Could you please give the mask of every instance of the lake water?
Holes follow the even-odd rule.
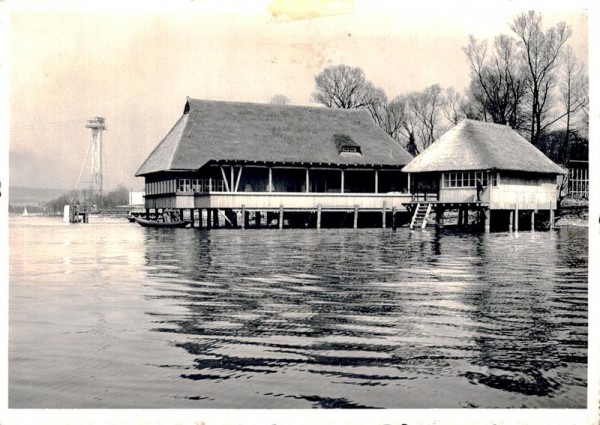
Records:
[[[122,219],[93,217],[88,225],[63,225],[59,218],[10,217],[9,244],[9,408],[122,408],[299,408],[534,407],[565,408],[586,406],[588,299],[587,228],[563,228],[553,232],[474,233],[429,229],[424,231],[368,229],[250,230],[146,229]]]

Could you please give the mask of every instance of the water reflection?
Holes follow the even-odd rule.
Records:
[[[528,396],[565,397],[564,407],[584,405],[587,335],[587,238],[583,232],[512,234],[460,234],[449,231],[397,232],[358,230],[221,231],[144,229],[147,284],[154,290],[148,298],[163,301],[165,306],[183,307],[185,312],[152,311],[155,332],[182,335],[185,341],[174,344],[194,358],[180,378],[198,383],[204,391],[230,381],[252,381],[267,406],[280,406],[278,399],[301,400],[318,407],[401,407],[409,401],[399,402],[394,394],[412,388],[434,394],[438,378],[457,390],[457,403],[470,406],[503,404],[492,390],[519,395],[519,405],[530,403]],[[190,401],[208,398],[189,394]],[[370,394],[364,388],[380,389]]]

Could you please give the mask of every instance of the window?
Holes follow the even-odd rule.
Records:
[[[193,179],[192,182],[192,190],[195,192],[200,192],[202,191],[202,187],[201,180],[197,179]]]
[[[350,136],[342,134],[333,134],[332,140],[335,145],[337,149],[339,154],[346,153],[354,153],[361,154],[361,150],[360,145],[353,140]]]
[[[487,187],[488,183],[493,186],[497,186],[497,174],[494,172],[469,172],[446,172],[442,174],[442,188],[476,188],[478,179],[483,187]],[[489,175],[489,183],[488,180],[488,173]]]
[[[179,179],[179,192],[190,192],[191,188],[191,186],[190,179]]]

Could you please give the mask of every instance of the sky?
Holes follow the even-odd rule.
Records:
[[[4,30],[9,35],[3,63],[8,82],[9,185],[74,189],[83,166],[82,188],[90,184],[90,162],[84,163],[92,132],[85,128],[85,121],[99,115],[105,118],[107,127],[103,137],[105,190],[121,185],[140,191],[144,180],[133,175],[182,114],[186,96],[202,99],[266,103],[276,94],[286,95],[293,104],[318,106],[310,101],[315,77],[325,67],[341,63],[362,68],[369,80],[391,97],[435,84],[462,90],[469,84],[469,72],[463,49],[470,35],[489,40],[501,33],[510,33],[509,23],[515,15],[533,8],[542,13],[546,27],[563,20],[574,29],[570,42],[578,58],[587,62],[588,40],[588,16],[585,2],[534,2],[499,0],[490,2],[448,1],[442,3],[423,1],[409,7],[396,1],[310,0],[299,9],[279,8],[297,3],[293,0],[271,0],[244,2],[173,1],[167,6],[152,3],[105,2],[99,4],[85,1],[70,3],[47,0],[44,4],[26,1],[9,3]]]

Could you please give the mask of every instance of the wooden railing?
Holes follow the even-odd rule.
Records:
[[[287,192],[212,192],[208,194],[195,194],[194,208],[239,208],[243,205],[249,209],[278,210],[282,205],[287,210],[300,210],[315,209],[320,205],[323,209],[334,210],[352,210],[356,207],[362,210],[369,210],[378,211],[385,207],[389,209],[395,208],[399,211],[406,211],[404,203],[410,202],[410,194],[394,193],[377,194],[373,193],[321,193]]]
[[[412,201],[415,202],[422,202],[420,201],[426,202],[437,201],[438,199],[438,194],[436,193],[413,193],[412,196]]]

